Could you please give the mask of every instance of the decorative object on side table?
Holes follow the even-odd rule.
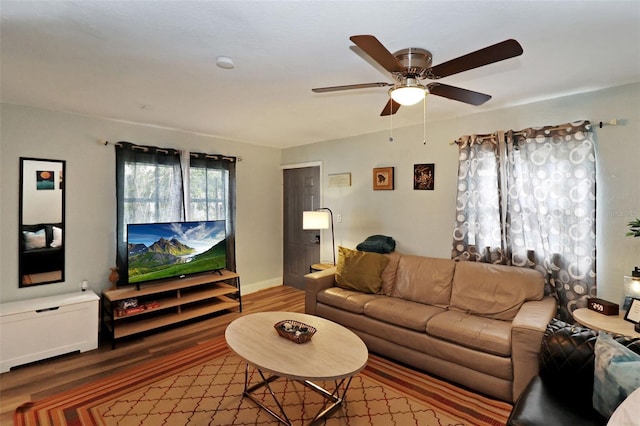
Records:
[[[637,265],[629,276],[624,276],[624,289],[623,310],[628,311],[634,298],[640,298],[640,269]],[[629,231],[624,235],[632,237],[640,237],[640,218],[636,218],[635,220],[628,222]]]
[[[640,298],[640,267],[635,267],[630,276],[624,276],[624,297],[623,306],[622,310],[628,311],[631,301],[635,298]]]
[[[619,315],[619,305],[602,299],[596,298],[589,298],[587,305],[588,309],[589,309],[602,314],[611,316],[615,315]]]
[[[640,298],[633,298],[630,305],[628,310],[625,315],[624,319],[631,322],[636,324],[635,328],[637,332],[638,327],[637,327],[640,322]]]
[[[111,272],[108,279],[112,284],[111,290],[115,290],[117,287],[117,283],[119,280],[119,276],[118,269],[117,267],[113,267],[109,269],[111,270]]]
[[[640,218],[635,219],[635,220],[628,223],[629,229],[630,229],[626,236],[640,237]]]
[[[275,324],[274,327],[280,336],[299,344],[308,342],[316,332],[315,328],[311,326],[295,320],[283,320]]]
[[[323,207],[310,211],[303,211],[303,221],[302,219],[303,230],[310,230],[331,229],[332,241],[333,264],[336,265],[335,252],[335,236],[333,219],[333,215],[331,209]]]

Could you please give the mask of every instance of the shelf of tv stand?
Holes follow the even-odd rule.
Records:
[[[179,279],[174,279],[140,284],[139,290],[134,286],[130,286],[103,292],[103,330],[110,335],[113,349],[117,339],[156,329],[170,325],[222,311],[237,308],[241,311],[240,280],[238,274],[224,270],[219,273],[210,273],[191,276]],[[118,302],[133,298],[137,299],[140,305],[155,302],[158,306],[141,311],[120,316],[116,315],[116,309]]]
[[[239,303],[235,300],[226,298],[222,298],[214,304],[193,308],[188,306],[177,312],[169,314],[164,314],[148,318],[141,319],[134,322],[129,322],[122,324],[116,324],[114,336],[117,339],[152,330],[179,322],[196,318],[223,310],[237,307]],[[151,313],[158,310],[158,308],[143,312]],[[126,317],[116,317],[117,320]]]

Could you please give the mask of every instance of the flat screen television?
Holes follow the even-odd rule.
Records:
[[[226,267],[226,229],[224,220],[211,221],[127,224],[127,239],[128,283],[135,284],[139,287],[139,283],[186,276],[199,273],[220,271]]]

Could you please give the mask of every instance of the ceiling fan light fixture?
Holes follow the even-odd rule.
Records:
[[[428,92],[427,88],[418,83],[415,79],[407,78],[405,84],[393,87],[388,91],[392,99],[399,104],[407,106],[416,104],[424,99],[424,98]]]

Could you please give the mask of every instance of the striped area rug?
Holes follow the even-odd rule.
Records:
[[[279,423],[246,398],[242,398],[245,369],[245,363],[227,348],[223,336],[190,349],[39,401],[27,403],[17,409],[14,416],[15,425],[264,425]],[[482,396],[370,354],[367,368],[353,378],[344,404],[320,424],[331,425],[457,425],[504,425],[512,407],[508,404]],[[287,417],[295,424],[307,424],[322,408],[322,401],[316,393],[296,382],[279,379],[271,384],[275,392],[282,400]],[[266,391],[260,395],[265,404],[275,406]],[[258,375],[253,371],[252,379],[257,382]]]

